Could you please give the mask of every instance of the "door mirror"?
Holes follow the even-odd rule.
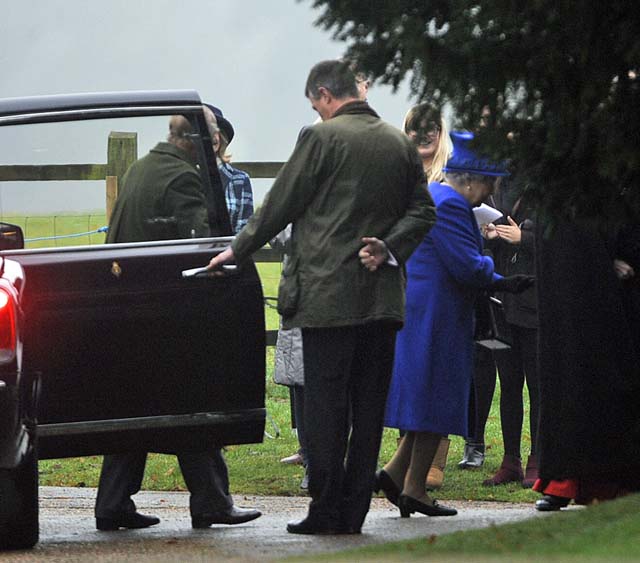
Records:
[[[7,250],[24,249],[24,236],[21,227],[12,224],[4,223],[0,223],[0,250]]]

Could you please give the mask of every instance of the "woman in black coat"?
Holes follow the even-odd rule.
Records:
[[[538,327],[536,286],[518,294],[500,294],[511,341],[511,350],[494,354],[501,385],[500,415],[504,449],[504,457],[497,473],[482,483],[486,486],[493,486],[511,482],[521,482],[523,486],[531,488],[538,476],[536,448],[539,411],[539,386],[537,361]],[[498,269],[503,275],[524,274],[533,275],[535,271],[535,246],[534,211],[521,196],[512,207],[503,224],[489,225],[485,236],[494,240],[493,250],[497,257]],[[523,393],[525,379],[529,396],[531,448],[524,475],[521,460],[521,439],[524,414]]]

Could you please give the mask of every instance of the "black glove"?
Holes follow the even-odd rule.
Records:
[[[535,280],[535,276],[522,274],[516,274],[511,276],[505,277],[493,283],[490,287],[491,290],[496,291],[501,291],[515,294],[520,293],[533,286]]]

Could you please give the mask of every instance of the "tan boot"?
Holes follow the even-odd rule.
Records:
[[[450,440],[447,438],[441,438],[440,442],[427,476],[426,485],[427,490],[432,490],[440,488],[442,486],[444,479],[444,473],[450,444]]]

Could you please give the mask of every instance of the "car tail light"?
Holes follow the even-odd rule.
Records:
[[[14,359],[16,347],[16,316],[15,305],[12,296],[0,287],[0,364],[9,362]]]

